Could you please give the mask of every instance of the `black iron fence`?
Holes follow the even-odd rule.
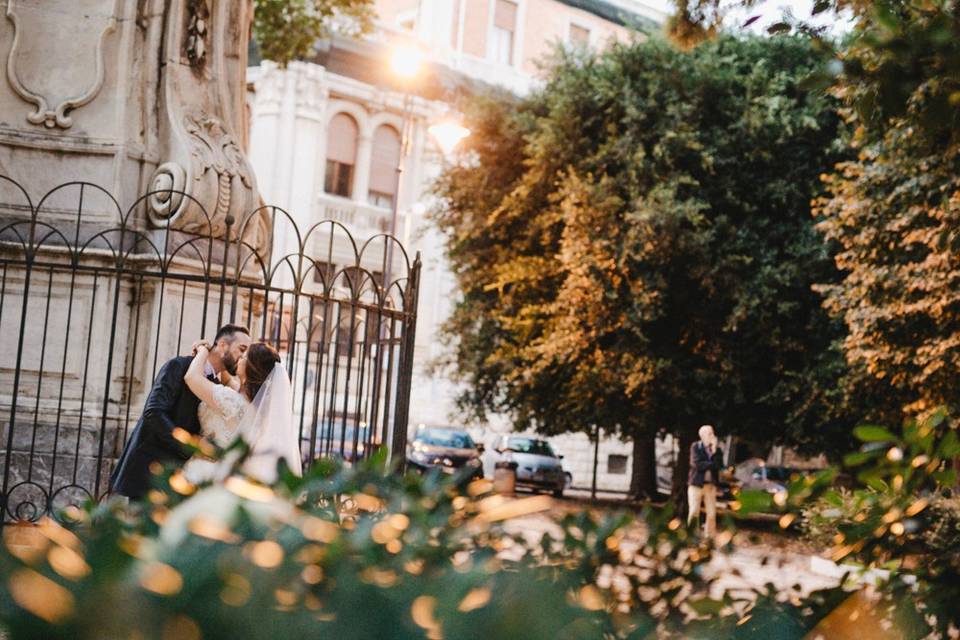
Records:
[[[192,220],[171,219],[158,229],[149,209],[159,202],[191,198],[187,192],[151,192],[125,208],[97,185],[76,182],[58,186],[36,201],[17,182],[0,175],[0,451],[3,520],[33,520],[87,498],[100,499],[108,492],[108,477],[137,419],[158,368],[169,358],[188,351],[193,340],[211,336],[227,321],[247,324],[253,338],[270,342],[282,353],[295,390],[291,409],[298,420],[304,464],[331,454],[351,461],[383,445],[402,455],[406,440],[420,264],[395,239],[381,233],[359,244],[347,228],[334,220],[299,226],[287,211],[266,205],[237,220],[219,210],[210,216],[199,202],[191,202]]]

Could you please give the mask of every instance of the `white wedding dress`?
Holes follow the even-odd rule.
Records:
[[[251,405],[244,395],[225,385],[216,385],[213,392],[214,403],[199,402],[198,411],[198,418],[201,428],[201,436],[223,449],[228,447],[239,434],[241,421]],[[195,456],[184,465],[184,476],[191,482],[195,484],[203,482],[223,480],[230,470],[229,465]]]
[[[292,397],[289,379],[283,366],[278,362],[251,403],[240,393],[227,386],[217,385],[214,391],[214,402],[209,405],[202,401],[197,409],[202,435],[222,448],[226,448],[238,437],[242,437],[250,445],[250,452],[241,469],[244,474],[270,485],[277,480],[277,463],[282,458],[290,470],[299,477],[303,473],[299,442],[299,434],[294,423],[291,405]],[[194,457],[187,461],[183,471],[186,478],[194,484],[205,482],[221,482],[231,473],[237,460],[237,456],[229,456],[217,461]]]
[[[201,428],[201,435],[223,449],[231,444],[237,435],[241,420],[251,404],[243,394],[225,385],[216,385],[214,392],[214,406],[210,406],[205,401],[200,403],[198,409],[198,417]]]

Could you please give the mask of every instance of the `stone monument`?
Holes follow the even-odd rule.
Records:
[[[246,125],[245,76],[253,0],[0,0],[0,59],[3,65],[0,96],[0,282],[0,462],[3,466],[3,519],[31,519],[84,495],[103,496],[111,464],[138,412],[157,366],[224,319],[224,293],[210,282],[226,271],[225,245],[242,233],[242,246],[268,255],[271,237],[267,216],[256,212],[260,202],[255,177],[245,153]],[[171,281],[168,275],[174,263],[196,275]]]

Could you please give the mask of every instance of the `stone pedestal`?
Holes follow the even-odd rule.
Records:
[[[225,241],[242,236],[246,247],[269,260],[271,238],[267,215],[257,212],[260,201],[254,174],[244,152],[246,55],[253,1],[247,0],[0,0],[0,75],[0,191],[0,453],[6,518],[30,518],[92,490],[102,496],[111,464],[136,419],[157,368],[201,335],[209,336],[226,316],[218,287]],[[175,262],[180,277],[173,281],[163,275]]]

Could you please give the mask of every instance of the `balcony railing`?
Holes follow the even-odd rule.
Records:
[[[375,206],[324,193],[317,195],[314,206],[314,220],[335,220],[344,224],[355,238],[360,239],[383,233],[389,233],[392,213],[389,209]],[[398,216],[396,227],[398,235],[403,227],[403,216]]]

